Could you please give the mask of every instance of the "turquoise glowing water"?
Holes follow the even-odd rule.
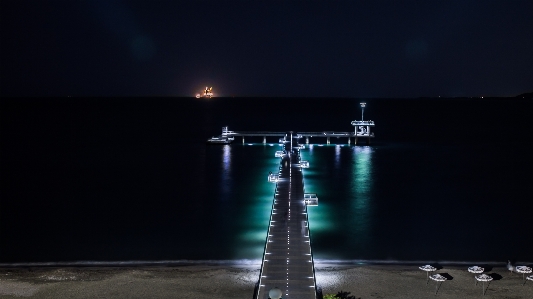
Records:
[[[326,130],[349,131],[359,103],[346,99],[269,99],[260,106],[247,100],[202,102],[190,99],[80,100],[75,103],[56,100],[25,102],[14,101],[1,110],[2,156],[2,181],[0,214],[0,263],[82,261],[259,260],[262,256],[275,185],[267,182],[268,171],[277,172],[279,158],[273,157],[278,143],[260,144],[262,138],[248,140],[244,146],[238,138],[234,144],[225,146],[206,146],[205,140],[227,125],[236,130]],[[303,159],[310,161],[310,168],[304,170],[305,192],[318,193],[319,206],[309,208],[313,252],[316,259],[342,260],[429,261],[505,261],[509,259],[533,261],[532,242],[527,230],[533,208],[531,143],[528,138],[530,102],[513,101],[507,114],[500,114],[500,102],[460,102],[459,122],[449,124],[448,117],[454,110],[447,104],[457,104],[456,99],[430,105],[425,102],[368,100],[367,116],[378,120],[374,145],[347,146],[347,140],[332,138],[332,145],[316,144],[301,151]],[[496,115],[504,125],[493,123]],[[312,139],[315,144],[326,140]]]
[[[461,261],[465,260],[492,261],[502,261],[505,256],[517,256],[531,261],[528,242],[521,235],[528,212],[519,209],[520,205],[531,206],[524,191],[525,181],[512,173],[520,168],[512,158],[500,156],[509,148],[501,145],[485,146],[431,146],[391,144],[386,146],[314,146],[302,152],[302,156],[310,161],[311,169],[304,174],[307,190],[320,194],[319,206],[310,208],[310,219],[315,257],[319,259],[348,260],[413,261]],[[503,245],[513,244],[512,248]]]

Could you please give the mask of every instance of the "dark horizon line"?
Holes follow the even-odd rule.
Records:
[[[523,93],[513,96],[456,96],[429,96],[407,97],[370,97],[336,96],[279,96],[243,95],[233,96],[229,95],[215,96],[211,98],[196,98],[199,100],[208,100],[234,98],[293,98],[297,99],[306,98],[320,98],[343,99],[515,99],[519,98],[528,99],[533,99],[533,91]],[[67,95],[49,96],[51,95],[43,96],[24,96],[2,96],[3,99],[14,98],[30,98],[34,99],[39,98],[185,98],[190,99],[195,98],[195,96],[169,95]]]

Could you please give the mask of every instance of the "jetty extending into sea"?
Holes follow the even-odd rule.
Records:
[[[331,138],[346,138],[348,144],[351,144],[353,138],[353,141],[356,146],[361,140],[365,140],[367,145],[370,144],[371,138],[374,138],[374,133],[370,131],[375,125],[374,121],[370,120],[368,121],[352,121],[351,123],[355,128],[353,132],[337,132],[333,131],[311,132],[299,132],[294,134],[295,139],[305,138],[305,144],[310,144],[310,138],[315,138],[326,139],[326,144],[331,144]],[[227,144],[232,143],[235,139],[235,137],[240,137],[244,145],[245,141],[245,138],[252,137],[262,137],[262,143],[267,143],[267,137],[276,137],[281,139],[287,135],[287,132],[259,131],[230,131],[227,126],[223,126],[221,135],[208,139],[206,143],[219,144]]]
[[[368,145],[374,136],[370,129],[376,125],[372,120],[362,121],[352,121],[351,125],[355,127],[353,132],[335,132],[331,131],[311,132],[230,131],[227,126],[223,127],[221,136],[210,138],[207,142],[211,144],[228,144],[233,142],[236,137],[241,137],[243,145],[248,137],[262,137],[262,143],[267,144],[267,137],[274,137],[279,138],[278,142],[283,146],[283,151],[276,151],[276,157],[280,157],[279,173],[269,173],[268,180],[276,184],[259,278],[254,290],[253,299],[277,299],[281,298],[308,299],[319,297],[320,290],[317,288],[307,209],[311,205],[318,206],[318,198],[316,194],[305,193],[303,177],[303,169],[309,167],[309,161],[301,161],[300,150],[310,143],[310,138],[325,138],[328,145],[332,138],[346,138],[349,145],[353,139],[355,146],[362,137]],[[305,138],[305,144],[299,141]]]
[[[298,137],[289,132],[284,138],[284,150],[278,154],[280,158],[279,173],[269,175],[269,181],[272,177],[276,185],[261,268],[259,280],[254,293],[254,298],[270,298],[268,293],[274,289],[282,294],[283,298],[316,298],[317,291],[314,270],[314,264],[310,236],[307,208],[307,203],[317,204],[316,195],[313,201],[305,199],[303,175]]]

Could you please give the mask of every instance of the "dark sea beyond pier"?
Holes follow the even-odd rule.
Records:
[[[377,262],[472,262],[502,263],[508,260],[533,263],[533,241],[530,230],[533,215],[532,100],[515,98],[405,99],[295,98],[219,98],[205,99],[164,97],[160,98],[64,98],[2,99],[0,106],[0,264],[130,262],[230,261],[255,262],[262,258],[275,185],[267,181],[268,171],[277,172],[279,159],[273,156],[279,148],[277,137],[268,137],[265,145],[262,137],[236,138],[231,145],[206,145],[206,139],[220,134],[224,125],[235,131],[343,131],[353,131],[350,121],[361,119],[360,101],[367,102],[363,119],[375,121],[375,136],[370,145],[348,143],[347,138],[332,138],[329,146],[324,138],[310,138],[311,145],[301,151],[302,159],[310,161],[310,168],[304,170],[305,191],[318,194],[319,206],[308,208],[313,252],[315,260]]]

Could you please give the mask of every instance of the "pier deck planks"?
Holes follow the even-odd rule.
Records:
[[[299,163],[299,150],[289,156],[283,157],[280,163],[280,179],[277,184],[277,194],[274,200],[273,210],[262,269],[257,299],[268,299],[268,293],[272,288],[277,287],[282,290],[284,299],[312,299],[316,297],[314,270],[307,219],[307,209],[303,201],[304,190],[303,185],[303,176]],[[290,153],[290,143],[286,143],[285,149]]]

